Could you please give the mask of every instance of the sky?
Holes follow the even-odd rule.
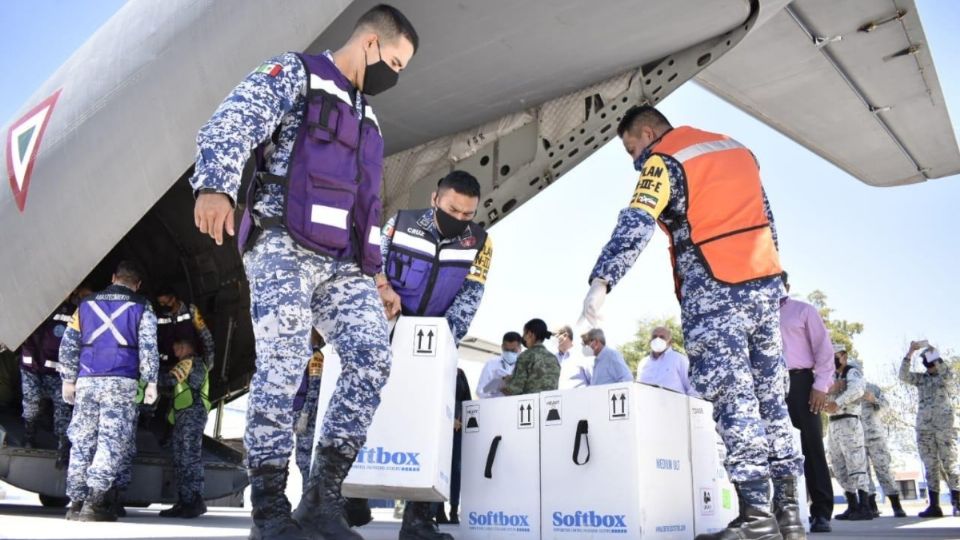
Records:
[[[784,268],[790,271],[794,292],[804,296],[815,288],[825,291],[836,317],[864,322],[865,330],[855,343],[874,378],[888,378],[910,339],[925,338],[944,349],[960,350],[960,292],[955,279],[960,262],[960,242],[954,217],[960,197],[960,177],[945,178],[909,186],[882,189],[869,187],[691,82],[669,96],[660,107],[675,126],[685,124],[730,135],[751,148],[761,162],[764,183],[775,214]],[[491,229],[495,249],[485,297],[470,333],[495,342],[507,330],[519,330],[527,319],[540,317],[553,326],[576,321],[587,286],[588,275],[615,222],[618,211],[628,202],[637,178],[630,160],[615,139],[527,204]],[[7,122],[27,102],[34,90],[125,2],[121,0],[35,0],[5,4],[4,17],[8,22],[0,36],[0,54],[15,61],[16,69],[7,69],[0,80],[0,121]],[[614,345],[631,340],[640,319],[680,315],[673,288],[665,235],[658,232],[631,272],[608,296],[602,325]],[[949,0],[917,0],[917,5],[955,130],[960,113],[960,64],[948,56],[960,47],[955,25],[960,19],[960,3]]]

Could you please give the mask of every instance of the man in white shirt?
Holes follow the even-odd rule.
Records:
[[[687,357],[672,348],[672,333],[667,327],[657,327],[652,331],[650,345],[652,353],[645,358],[638,368],[637,375],[637,382],[657,386],[695,397],[696,393],[692,388],[688,379],[689,361]]]
[[[512,374],[518,355],[522,348],[522,338],[518,332],[507,332],[503,337],[501,348],[502,354],[489,360],[484,367],[477,386],[477,392],[478,398],[482,399],[503,396],[502,389],[504,385],[504,378]]]
[[[570,326],[563,326],[554,332],[557,339],[557,351],[556,355],[561,368],[561,373],[558,388],[563,389],[582,387],[590,385],[591,375],[591,367],[579,356],[573,355],[571,351],[573,347],[573,332]]]

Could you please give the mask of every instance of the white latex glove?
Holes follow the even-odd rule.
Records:
[[[154,404],[157,400],[158,396],[156,383],[148,383],[145,389],[144,394],[144,403],[148,405]]]
[[[584,321],[589,324],[591,328],[595,328],[599,324],[600,318],[600,311],[604,303],[607,293],[607,282],[600,278],[596,278],[591,282],[591,287],[583,303],[583,311],[577,326],[581,326]]]
[[[76,387],[74,382],[62,381],[62,397],[63,401],[71,405],[75,405],[75,399]]]

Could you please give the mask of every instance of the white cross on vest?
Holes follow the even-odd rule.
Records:
[[[108,331],[110,331],[117,342],[122,346],[130,346],[121,332],[113,325],[115,320],[136,303],[132,302],[126,302],[116,309],[113,313],[108,316],[96,302],[90,302],[90,306],[92,310],[101,320],[104,323],[92,333],[86,344],[91,345],[99,336]]]

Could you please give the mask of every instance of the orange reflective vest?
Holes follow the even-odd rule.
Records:
[[[782,271],[776,246],[773,239],[771,224],[765,211],[758,165],[752,153],[738,142],[726,136],[683,126],[669,131],[651,150],[655,153],[668,155],[680,163],[685,176],[687,199],[686,219],[689,224],[692,245],[712,277],[721,283],[734,285],[779,275]],[[676,274],[675,251],[671,245],[671,253]],[[661,226],[672,240],[672,236],[661,221]]]

